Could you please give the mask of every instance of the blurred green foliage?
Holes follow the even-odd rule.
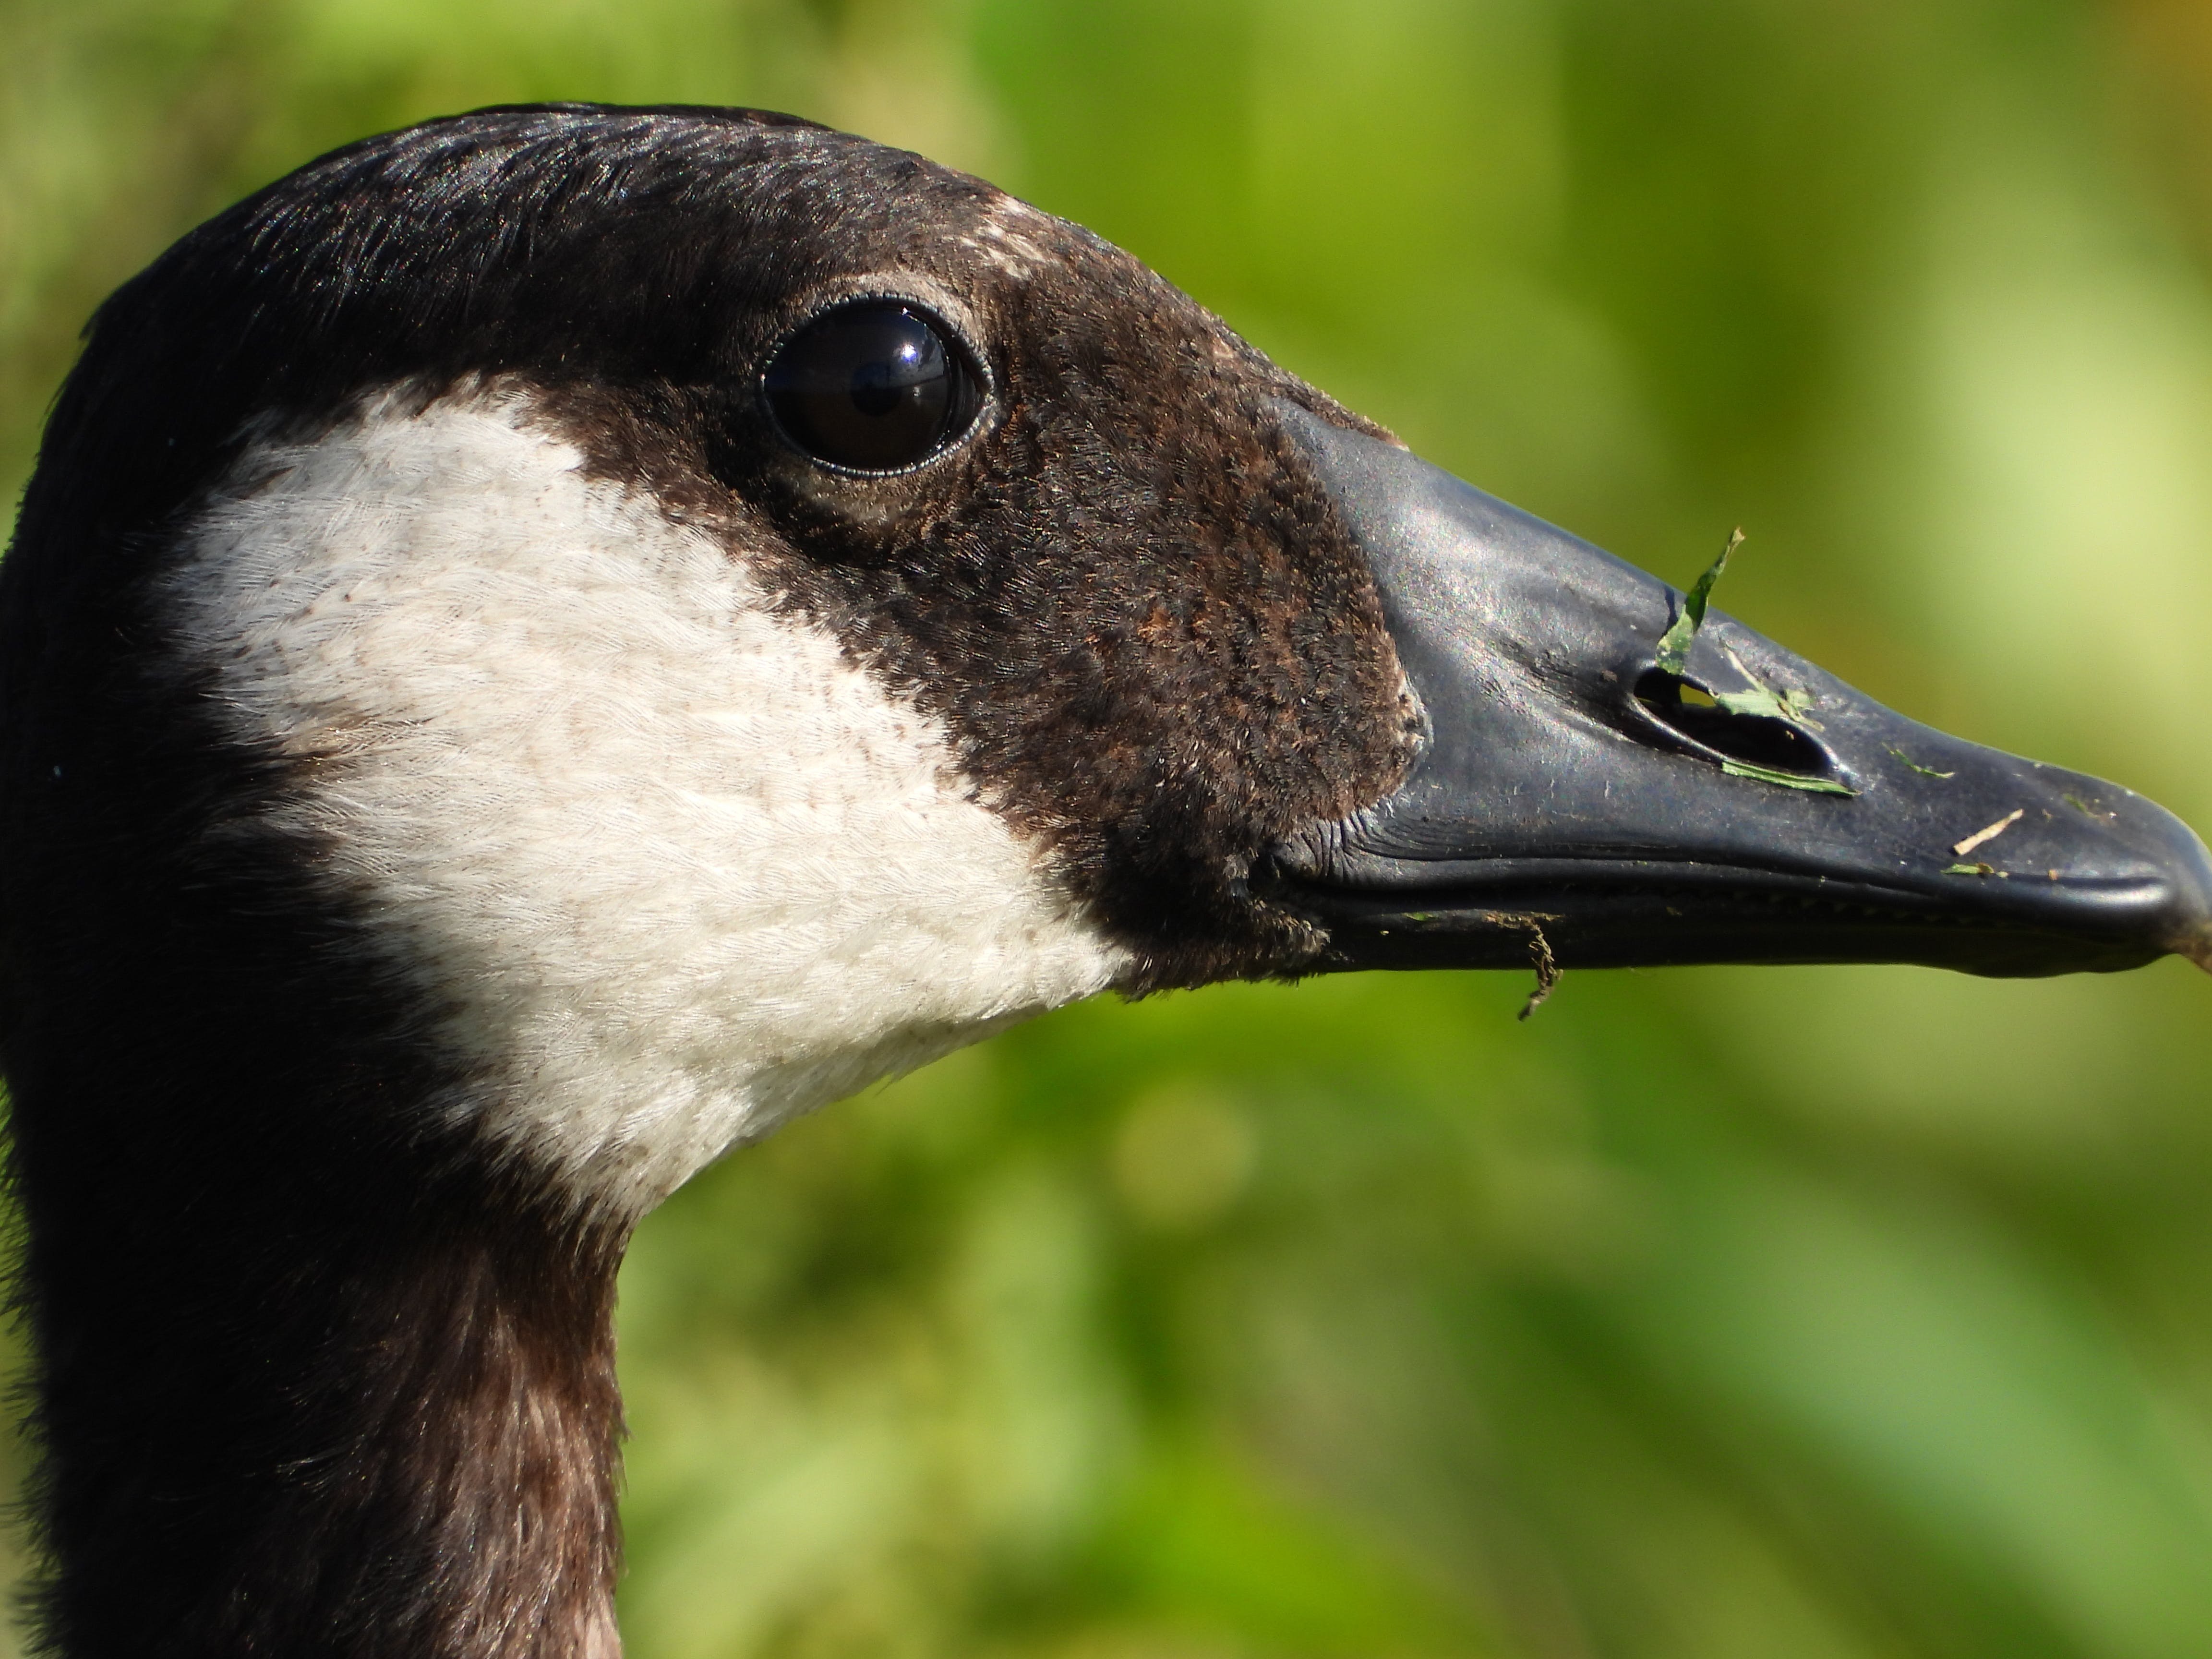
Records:
[[[1080,1006],[820,1115],[703,1175],[645,1226],[623,1282],[623,1362],[632,1422],[624,1620],[635,1659],[866,1655],[1650,1656],[2076,1656],[2136,1659],[2212,1652],[2212,990],[2176,963],[2126,977],[2003,985],[1905,969],[1574,975],[1528,1026],[1510,976],[1370,977]],[[2114,776],[2212,823],[2205,650],[2212,609],[2212,9],[2197,0],[0,0],[0,473],[13,495],[82,320],[100,296],[201,216],[333,143],[454,107],[555,96],[788,107],[970,167],[1131,247],[1285,361],[1459,472],[1681,582],[1735,522],[1754,536],[1729,578],[1729,607],[1904,709],[1974,737]]]

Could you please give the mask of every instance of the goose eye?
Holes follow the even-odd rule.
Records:
[[[909,305],[864,300],[836,307],[799,330],[779,348],[763,374],[763,395],[778,425],[798,447],[821,462],[856,472],[888,472],[918,465],[965,433],[981,405],[980,376],[944,326]]]

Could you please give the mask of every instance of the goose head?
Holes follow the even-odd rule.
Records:
[[[1683,593],[1443,474],[1267,359],[1131,257],[975,179],[857,138],[756,112],[572,107],[488,111],[368,141],[319,161],[194,231],[106,304],[56,410],[0,585],[0,940],[46,1455],[54,1630],[67,1651],[133,1650],[151,1632],[372,1653],[611,1652],[611,1267],[635,1220],[705,1163],[804,1109],[1082,996],[1370,967],[1895,960],[2011,975],[2130,966],[2212,938],[2212,865],[2188,829],[2126,789],[1978,748],[1907,721],[1717,611],[1691,629]]]

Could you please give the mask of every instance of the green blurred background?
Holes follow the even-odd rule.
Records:
[[[1525,976],[1365,977],[1079,1006],[822,1115],[703,1175],[645,1226],[623,1280],[623,1364],[632,1424],[623,1613],[633,1656],[2186,1656],[2212,1646],[2212,986],[2172,962],[2125,977],[2006,985],[1908,969],[1573,974],[1534,1021],[1515,1023]],[[1897,707],[1972,737],[2118,778],[2212,823],[2212,9],[2190,0],[0,0],[0,476],[12,501],[89,307],[198,217],[332,144],[437,112],[540,97],[754,103],[799,111],[978,172],[1130,247],[1279,358],[1462,474],[1680,582],[1745,525],[1723,603]]]

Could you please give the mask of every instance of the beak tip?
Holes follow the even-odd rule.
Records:
[[[2212,917],[2199,916],[2191,918],[2188,931],[2172,939],[2166,946],[2171,953],[2185,958],[2207,973],[2212,975]]]
[[[2163,944],[2166,950],[2189,960],[2212,975],[2212,850],[2179,817],[2145,801],[2163,831],[2168,876],[2172,884],[2172,923]]]

